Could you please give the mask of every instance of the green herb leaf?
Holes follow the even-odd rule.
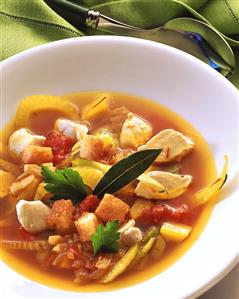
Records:
[[[148,150],[144,150],[137,152],[133,154],[128,157],[121,160],[110,168],[101,179],[93,191],[93,194],[98,196],[99,198],[103,197],[105,193],[114,193],[134,180],[146,170],[153,162],[158,156],[161,152],[161,149],[150,149]]]
[[[119,222],[115,220],[113,221],[107,222],[106,227],[105,227],[101,224],[99,224],[96,231],[91,237],[91,238],[94,254],[95,256],[99,251],[112,252],[118,252],[119,246],[119,245],[118,241],[120,237],[120,233],[118,232],[119,226]]]
[[[51,171],[48,167],[42,166],[41,172],[43,177],[44,182],[46,183],[44,187],[46,190],[54,195],[54,199],[65,198],[72,199],[74,203],[79,202],[87,196],[87,192],[82,179],[78,172],[70,168],[65,168],[61,170],[57,169],[55,171]]]

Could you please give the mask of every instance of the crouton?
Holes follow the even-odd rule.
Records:
[[[45,147],[32,145],[28,145],[30,146],[27,146],[23,153],[22,160],[23,163],[26,164],[35,164],[40,165],[44,163],[52,162],[53,161],[53,157],[52,150],[50,147]]]
[[[93,213],[84,212],[75,222],[75,225],[78,232],[80,236],[80,240],[83,242],[89,241],[92,234],[94,234],[99,224],[99,222],[95,214]]]
[[[53,206],[47,220],[48,224],[53,228],[55,228],[57,232],[62,233],[66,233],[70,232],[74,229],[73,214],[73,213],[75,209],[71,201],[72,200],[67,200],[61,199],[63,200],[58,200],[54,202]]]
[[[95,212],[95,214],[105,222],[114,220],[118,220],[119,222],[123,222],[125,219],[125,217],[129,210],[129,206],[124,202],[118,198],[110,194],[105,194],[98,207]]]
[[[80,142],[80,157],[89,160],[93,160],[98,161],[101,156],[104,149],[104,143],[99,137],[91,135],[85,135],[83,139]]]

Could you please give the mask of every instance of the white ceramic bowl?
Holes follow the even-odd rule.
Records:
[[[229,82],[215,71],[197,59],[183,52],[162,44],[131,38],[98,36],[71,39],[55,42],[26,51],[3,62],[1,66],[2,72],[2,95],[3,105],[2,126],[6,123],[14,113],[19,99],[26,96],[39,93],[52,94],[62,94],[76,91],[97,90],[109,90],[129,93],[151,99],[159,102],[180,114],[194,125],[198,129],[208,142],[214,155],[218,169],[222,168],[224,154],[228,155],[230,160],[229,175],[229,180],[223,192],[224,200],[217,204],[206,228],[199,239],[189,251],[175,264],[159,275],[143,283],[124,289],[107,293],[94,293],[90,294],[66,292],[49,288],[28,280],[15,273],[5,265],[1,264],[1,275],[4,275],[4,298],[75,298],[94,298],[115,299],[144,298],[155,293],[162,298],[166,299],[170,298],[177,299],[197,296],[209,288],[224,276],[238,262],[238,213],[239,209],[237,176],[239,167],[238,154],[238,114],[239,93]],[[3,282],[0,290],[2,294]]]

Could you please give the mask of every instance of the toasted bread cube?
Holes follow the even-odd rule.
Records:
[[[80,239],[82,242],[89,241],[91,237],[95,232],[99,224],[99,222],[95,214],[93,213],[84,212],[75,222],[75,225],[80,237]]]
[[[58,233],[62,234],[68,233],[70,232],[74,229],[73,214],[75,210],[75,208],[73,205],[71,200],[67,200],[61,199],[63,200],[59,200],[55,201],[50,212],[50,214],[48,217],[48,225],[53,228],[55,228]]]
[[[33,145],[28,145],[30,146],[27,146],[23,153],[22,160],[23,163],[26,164],[35,164],[40,165],[44,163],[48,163],[53,161],[53,157],[52,150],[50,147],[45,147]]]
[[[95,214],[105,222],[114,220],[118,220],[119,222],[123,222],[125,219],[125,217],[129,210],[129,206],[124,202],[118,198],[110,194],[105,194],[98,207],[95,212]]]

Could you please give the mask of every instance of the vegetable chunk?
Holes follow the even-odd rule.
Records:
[[[0,170],[0,198],[3,198],[7,196],[9,192],[10,186],[11,186],[13,182],[15,177],[10,173],[2,170]]]
[[[167,241],[180,242],[184,240],[190,233],[192,229],[192,227],[187,225],[175,223],[173,222],[165,222],[162,226],[160,230],[160,233],[165,240]]]
[[[124,148],[131,148],[136,149],[140,146],[146,143],[152,135],[152,129],[150,125],[145,121],[132,113],[128,113],[128,114],[127,118],[123,124],[120,136],[120,145]]]
[[[111,270],[111,271],[106,274],[101,280],[101,282],[106,283],[108,283],[113,280],[118,276],[123,273],[134,259],[138,251],[139,246],[137,242],[136,244],[131,247],[130,248],[126,253],[114,266]]]
[[[160,163],[173,161],[177,161],[184,157],[187,154],[194,148],[194,143],[189,138],[185,136],[181,133],[173,129],[165,129],[154,136],[144,145],[138,147],[138,150],[150,149],[159,148],[157,149],[162,149],[162,151],[155,161],[155,162]]]
[[[98,207],[95,212],[95,214],[105,222],[114,220],[118,220],[120,223],[124,221],[125,217],[129,210],[129,206],[121,200],[118,198],[110,194],[105,194]]]
[[[109,95],[105,94],[103,94],[99,96],[98,95],[97,99],[91,102],[87,105],[82,108],[81,113],[81,119],[84,120],[92,120],[104,115],[108,110],[109,112],[110,104],[110,99]]]
[[[145,198],[150,199],[169,199],[174,198],[184,193],[192,181],[192,176],[188,175],[179,175],[166,172],[158,171],[153,171],[139,177],[140,181],[135,190],[136,194]]]

